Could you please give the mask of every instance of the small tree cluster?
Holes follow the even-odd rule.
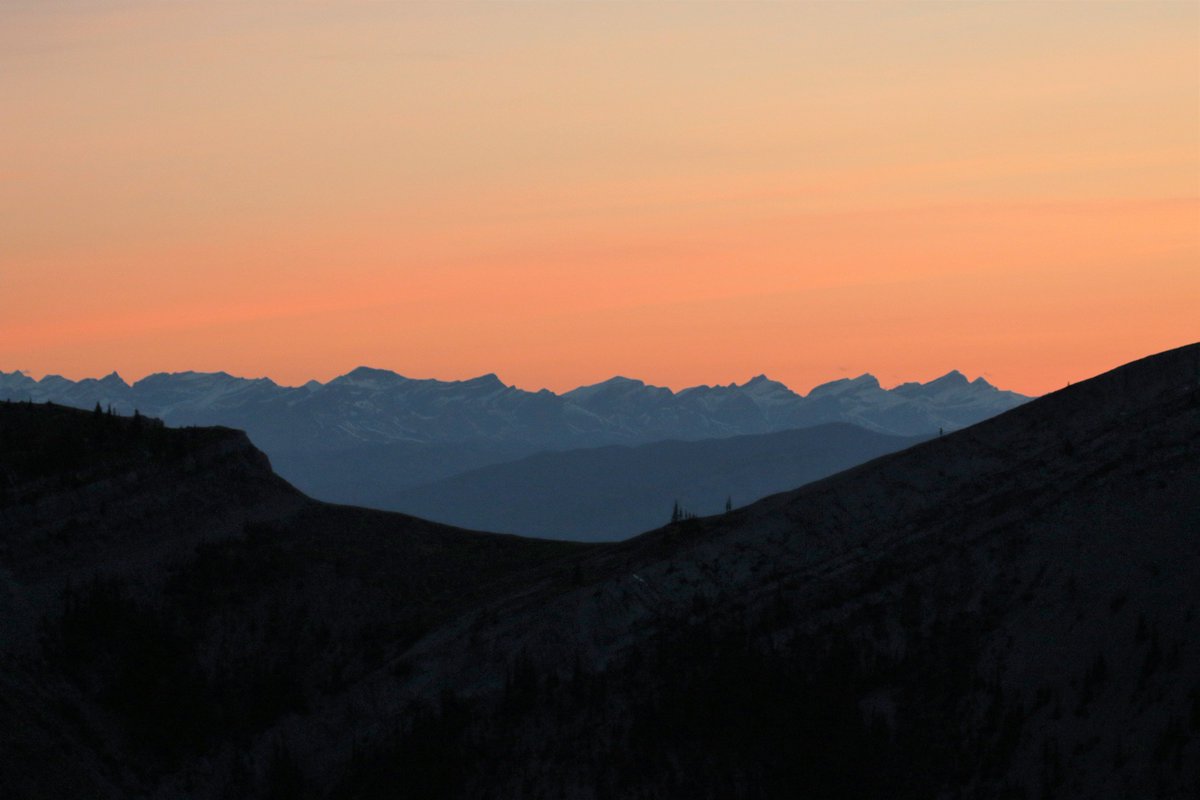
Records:
[[[696,519],[697,515],[681,506],[677,499],[674,503],[671,519],[672,524],[687,520]]]
[[[698,515],[681,506],[678,500],[675,499],[670,521],[672,524],[694,519],[696,519]],[[733,510],[732,501],[732,497],[728,496],[725,501],[724,509],[725,513],[729,513]]]

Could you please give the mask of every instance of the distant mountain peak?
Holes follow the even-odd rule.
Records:
[[[506,388],[506,384],[494,373],[489,373],[465,380],[460,382],[465,385],[484,387]]]
[[[63,376],[56,374],[46,374],[37,384],[42,388],[57,387],[61,388],[73,385],[73,382]]]
[[[578,389],[598,389],[608,387],[628,386],[637,387],[645,386],[645,383],[641,380],[619,375],[617,375],[597,383],[578,387]]]
[[[766,402],[790,402],[799,398],[791,389],[781,382],[770,379],[763,373],[752,378],[740,387],[733,386],[739,388],[759,401]]]
[[[190,370],[175,372],[158,372],[150,374],[137,381],[134,385],[150,383],[150,384],[175,381],[183,381],[191,383],[215,379],[226,381],[239,381],[247,379],[233,376],[227,372],[223,371],[209,372]]]
[[[363,366],[359,366],[347,373],[333,379],[326,386],[356,386],[366,388],[381,388],[386,385],[407,381],[407,378],[389,370]]]
[[[874,389],[881,389],[878,379],[870,373],[864,373],[856,377],[839,379],[814,387],[808,396],[811,398],[839,394],[859,392]]]
[[[1025,398],[1011,392],[1002,392],[953,372],[929,384],[910,383],[884,391],[875,376],[866,373],[818,386],[806,398],[762,373],[745,382],[674,390],[622,375],[560,394],[548,391],[533,393],[505,384],[494,372],[463,380],[418,379],[363,365],[325,383],[312,381],[301,387],[280,387],[268,378],[239,378],[224,372],[158,372],[128,386],[117,374],[75,382],[51,375],[38,382],[21,374],[0,377],[0,398],[58,402],[90,409],[98,402],[162,418],[171,424],[221,423],[247,429],[274,454],[296,450],[300,441],[314,450],[327,449],[330,442],[359,448],[361,442],[423,442],[429,444],[466,440],[513,452],[675,439],[685,440],[761,433],[837,421],[853,423],[880,432],[908,435],[960,428],[1020,404]]]
[[[929,382],[924,386],[949,387],[953,387],[966,386],[970,383],[965,375],[959,371],[955,369],[938,378]]]
[[[365,366],[359,366],[340,377],[361,378],[400,377],[398,374],[390,370]]]
[[[640,380],[618,375],[598,383],[578,387],[563,394],[562,397],[578,402],[586,402],[593,398],[609,396],[648,388],[646,384]],[[656,391],[660,391],[655,387],[649,387]],[[671,390],[665,390],[668,394]]]

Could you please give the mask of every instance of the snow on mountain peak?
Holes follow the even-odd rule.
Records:
[[[117,373],[76,383],[59,376],[48,376],[39,383],[21,373],[0,374],[0,397],[62,402],[90,408],[98,401],[163,418],[171,424],[222,423],[246,428],[256,435],[290,443],[298,430],[313,430],[314,442],[341,435],[364,441],[430,441],[478,439],[512,442],[529,440],[532,446],[576,446],[759,433],[832,421],[843,421],[901,435],[956,429],[1016,405],[1026,399],[1014,393],[997,391],[981,378],[970,382],[957,370],[927,384],[907,383],[885,392],[872,374],[844,378],[816,387],[806,398],[761,373],[740,385],[696,386],[677,392],[620,375],[558,395],[548,391],[533,393],[506,386],[494,372],[462,381],[414,380],[388,370],[361,366],[324,384],[312,380],[297,388],[280,387],[267,378],[244,379],[221,372],[156,373],[127,386]]]

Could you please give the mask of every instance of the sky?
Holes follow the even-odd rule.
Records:
[[[769,375],[800,391],[834,378],[873,372],[886,386],[958,370],[1028,394],[1041,394],[1142,356],[1200,339],[1200,2],[720,2],[195,2],[4,0],[0,4],[0,370],[83,378],[117,370],[130,381],[156,371],[215,370],[297,384],[369,365],[416,377],[459,379],[494,372],[511,385],[560,391],[621,374],[676,388]]]

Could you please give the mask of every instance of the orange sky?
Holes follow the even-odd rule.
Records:
[[[622,374],[677,388],[768,374],[802,391],[828,379],[871,371],[887,385],[959,370],[1026,393],[1041,393],[1149,353],[1200,339],[1200,4],[1196,3],[393,3],[9,2],[0,8],[0,369],[88,377],[118,369],[128,380],[156,371],[218,370],[294,383],[331,377],[364,363],[417,377],[462,378],[493,371],[510,384],[560,390]]]

